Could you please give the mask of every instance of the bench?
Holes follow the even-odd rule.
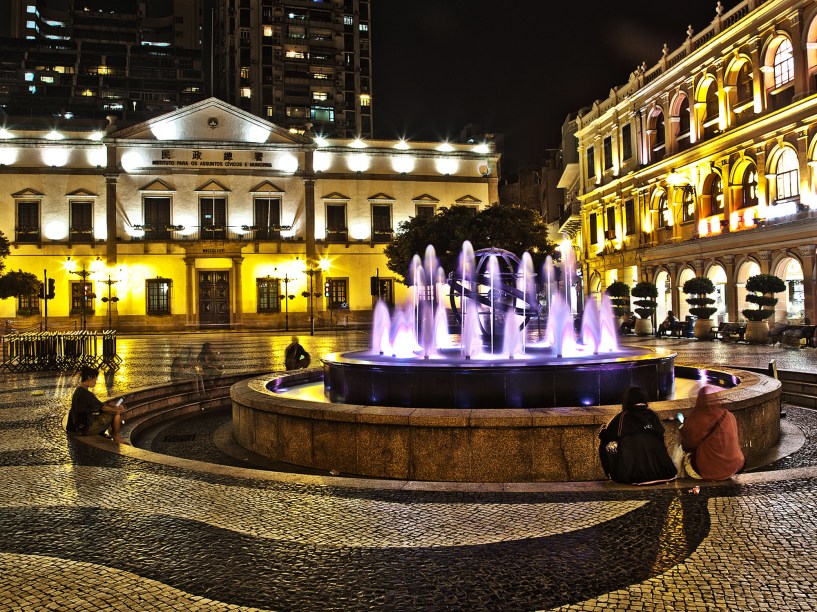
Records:
[[[786,329],[779,333],[777,337],[782,345],[800,347],[815,347],[815,332],[817,326],[811,325],[789,325]],[[771,329],[769,334],[771,337]]]
[[[736,323],[723,322],[718,325],[720,326],[711,328],[711,335],[713,340],[717,339],[722,340],[734,339],[737,341],[743,341],[747,326]]]

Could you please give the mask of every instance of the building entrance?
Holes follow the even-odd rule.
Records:
[[[199,325],[204,328],[225,327],[230,326],[229,272],[223,271],[198,272],[199,298]]]

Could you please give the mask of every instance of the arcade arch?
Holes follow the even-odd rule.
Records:
[[[784,294],[777,294],[778,302],[775,307],[775,320],[780,321],[787,320],[792,324],[805,323],[805,299],[803,281],[803,272],[801,264],[796,258],[789,256],[778,262],[774,274],[781,278],[788,288]]]
[[[744,320],[745,318],[741,312],[745,309],[749,309],[756,308],[756,306],[746,301],[746,297],[748,293],[745,286],[748,278],[760,274],[761,270],[759,264],[752,260],[747,260],[741,264],[736,273],[737,305],[738,320]]]
[[[685,268],[679,275],[678,285],[681,290],[680,294],[681,298],[678,305],[678,312],[675,313],[678,318],[683,320],[685,317],[690,315],[689,309],[690,307],[686,300],[687,295],[682,292],[684,283],[696,276],[695,271],[689,268]]]
[[[712,318],[719,322],[728,320],[727,308],[726,291],[727,276],[725,270],[721,265],[716,263],[711,266],[707,272],[706,276],[711,280],[715,287],[715,292],[710,297],[716,300],[713,306],[718,309]]]

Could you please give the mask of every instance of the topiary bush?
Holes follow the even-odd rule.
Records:
[[[621,281],[615,281],[608,286],[605,291],[610,298],[615,316],[620,317],[629,312],[630,306],[630,289],[628,285]]]
[[[750,321],[761,321],[769,318],[775,314],[773,308],[779,300],[772,295],[775,293],[786,291],[786,286],[783,280],[775,275],[763,274],[750,277],[746,283],[746,289],[752,293],[746,297],[746,301],[757,305],[757,308],[742,310],[742,314]]]
[[[650,282],[643,281],[636,284],[631,293],[635,297],[641,298],[634,302],[636,306],[635,311],[641,319],[650,319],[657,308],[657,299],[658,293],[656,285]]]
[[[685,294],[694,296],[686,299],[687,303],[691,306],[690,313],[700,319],[710,319],[713,314],[717,312],[717,308],[710,306],[716,302],[713,298],[707,297],[710,294],[715,292],[715,287],[712,281],[705,277],[695,277],[685,282],[682,289]]]

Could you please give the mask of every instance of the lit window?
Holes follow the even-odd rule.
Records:
[[[34,6],[30,6],[30,5],[26,7],[26,12],[32,14],[36,14],[36,7]]]
[[[743,187],[743,208],[755,206],[758,204],[757,187],[757,180],[758,178],[756,166],[750,165],[744,172],[742,183]]]
[[[331,77],[329,75],[322,73],[312,73],[312,78],[318,80],[327,80]]]
[[[710,187],[709,196],[710,194],[710,216],[718,215],[724,212],[724,205],[722,183],[720,176],[716,174],[713,178]]]
[[[242,98],[250,98],[251,96],[251,88],[246,88],[246,87],[240,89],[240,94]]]
[[[344,25],[352,25],[354,24],[354,20],[353,16],[349,15],[344,15]]]
[[[368,31],[368,24],[360,23],[359,26],[359,31],[366,32]]]
[[[171,306],[170,296],[172,283],[171,279],[157,278],[147,280],[147,315],[158,316],[167,315],[171,315]]]
[[[368,94],[362,94],[360,97],[360,103],[362,107],[367,107],[371,106],[371,96]]]
[[[670,221],[669,210],[667,204],[667,199],[666,194],[662,192],[659,197],[657,205],[658,217],[658,227],[666,227],[670,225]]]
[[[105,66],[99,66],[97,70],[98,74],[101,75],[107,75],[111,74],[111,71],[109,67]]]
[[[34,73],[28,72],[24,74],[25,81],[32,82],[34,79]]]
[[[38,88],[34,85],[30,85],[28,89],[30,93],[36,93],[37,89]]]
[[[313,100],[318,101],[324,101],[328,100],[328,94],[327,92],[323,92],[315,91],[316,92],[312,92],[312,96]]]
[[[325,123],[334,121],[334,109],[330,107],[315,106],[311,108],[310,113],[310,117],[315,120],[321,122]]]
[[[779,88],[793,80],[794,70],[793,52],[791,42],[786,38],[778,47],[775,53],[774,60],[774,71],[775,87]]]
[[[280,300],[282,296],[280,293],[280,280],[271,278],[256,278],[257,292],[257,313],[276,313],[280,312]]]
[[[284,55],[288,58],[301,59],[305,59],[305,53],[301,51],[289,50],[288,49]]]
[[[799,196],[799,165],[796,153],[791,148],[785,148],[782,152],[778,160],[776,168],[776,201],[780,201],[794,198]]]
[[[42,82],[47,83],[52,83],[54,82],[54,78],[50,76],[41,76],[40,79]]]
[[[82,91],[80,95],[84,97],[92,97],[95,95],[94,91],[90,89],[87,89]]]
[[[250,68],[248,67],[241,67],[240,70],[240,78],[246,79],[250,78]]]
[[[36,23],[33,21],[27,21],[26,23],[26,27],[30,29],[36,29]]]
[[[263,36],[266,37],[272,37],[273,35],[273,30],[272,26],[268,25],[264,25],[266,26],[263,26]]]
[[[272,106],[265,106],[265,115],[270,118],[273,117],[274,113],[273,108]]]
[[[688,185],[683,188],[682,203],[682,221],[684,223],[693,221],[695,216],[695,193],[693,187]]]

